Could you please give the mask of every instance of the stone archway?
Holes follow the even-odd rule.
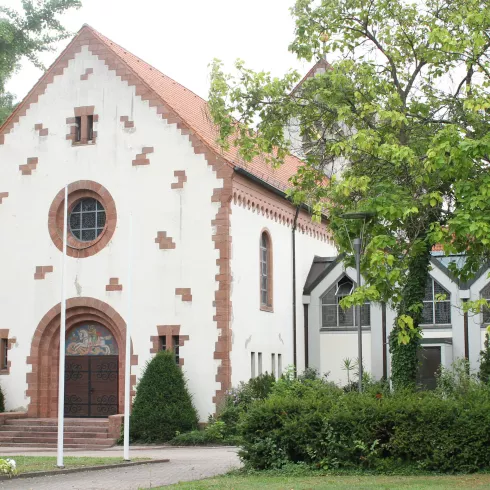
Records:
[[[26,379],[28,387],[25,394],[31,398],[28,407],[28,417],[57,417],[58,411],[58,381],[59,359],[59,331],[61,320],[61,307],[58,303],[40,321],[32,339],[30,356],[28,356],[26,362],[32,365],[32,372],[27,374]],[[120,315],[108,304],[93,298],[78,297],[68,299],[66,305],[66,331],[70,330],[74,326],[83,322],[96,322],[107,328],[113,335],[119,347],[121,353],[125,353],[126,339],[126,324]],[[118,408],[119,413],[123,413],[124,403],[124,389],[125,355],[120,355],[119,360],[119,385]],[[137,365],[137,356],[131,355],[131,365]],[[131,386],[135,386],[136,375],[131,375]]]

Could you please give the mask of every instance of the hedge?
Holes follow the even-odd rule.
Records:
[[[256,402],[242,418],[240,428],[243,441],[242,458],[248,466],[257,469],[277,468],[289,463],[304,463],[325,469],[340,468],[370,468],[383,471],[409,466],[422,470],[451,473],[456,472],[472,472],[490,468],[490,391],[484,387],[460,397],[444,398],[438,393],[417,393],[409,392],[390,395],[378,393],[342,393],[326,387],[322,390],[305,391],[302,396],[287,390],[283,393],[275,393],[264,401]]]

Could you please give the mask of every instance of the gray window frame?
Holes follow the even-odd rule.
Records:
[[[351,331],[357,329],[356,322],[356,308],[352,307],[345,311],[347,312],[352,310],[352,325],[340,325],[340,320],[339,313],[341,309],[340,304],[339,306],[340,299],[348,295],[337,296],[342,284],[340,284],[345,278],[352,283],[352,286],[349,293],[350,294],[354,291],[356,284],[350,277],[343,273],[320,297],[320,331]],[[324,307],[332,307],[336,306],[336,326],[328,325],[324,325],[323,320],[324,316],[323,313]],[[369,320],[367,325],[362,325],[362,330],[369,330],[371,327],[371,319],[370,302],[366,302],[361,308],[367,308],[367,312]],[[324,303],[324,299],[329,295],[334,288],[337,301],[335,304],[331,303]],[[361,318],[365,316],[361,311]]]

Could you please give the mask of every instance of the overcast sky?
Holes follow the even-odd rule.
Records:
[[[289,11],[295,0],[185,0],[82,0],[83,7],[64,14],[61,19],[66,28],[75,33],[86,23],[199,95],[207,98],[209,83],[209,70],[208,65],[214,57],[224,61],[230,71],[235,58],[246,60],[248,66],[256,70],[267,70],[278,76],[293,67],[306,74],[311,65],[300,62],[286,49],[293,38],[294,23]],[[21,99],[43,74],[28,62],[24,61],[21,70],[8,82],[7,89]],[[60,44],[56,52],[47,54],[42,59],[48,67],[66,45],[67,41]],[[19,9],[21,0],[0,0],[1,5]]]

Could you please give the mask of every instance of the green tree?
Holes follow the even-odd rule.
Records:
[[[236,144],[245,160],[262,153],[271,164],[280,165],[286,153],[292,150],[303,154],[306,163],[292,180],[291,198],[296,202],[308,202],[316,215],[328,214],[330,228],[347,264],[353,264],[351,237],[364,234],[362,269],[365,285],[343,301],[344,307],[369,301],[385,301],[398,311],[390,342],[394,387],[413,385],[416,375],[422,305],[433,244],[442,243],[448,253],[464,253],[469,256],[462,268],[452,267],[455,274],[462,278],[471,276],[489,256],[490,224],[490,135],[489,129],[490,107],[490,0],[422,0],[415,2],[400,0],[297,0],[292,10],[296,25],[294,40],[288,48],[301,59],[309,61],[327,56],[333,60],[325,72],[305,80],[299,89],[293,90],[300,77],[293,70],[282,78],[274,78],[267,72],[256,73],[246,68],[242,60],[236,63],[237,74],[226,74],[218,59],[213,63],[210,96],[210,112],[219,129],[219,141],[224,146]],[[341,219],[345,212],[373,211],[376,215],[365,222]]]
[[[70,35],[59,22],[58,15],[71,8],[79,8],[81,4],[80,0],[39,0],[35,2],[31,0],[22,0],[23,13],[21,14],[14,10],[0,5],[0,124],[7,118],[13,108],[13,96],[5,91],[5,84],[16,71],[22,58],[26,57],[39,68],[44,68],[39,59],[39,55],[44,52],[52,51],[56,43]]]
[[[198,419],[196,410],[193,405],[191,396],[188,391],[182,370],[176,365],[173,351],[159,352],[152,360],[148,362],[137,388],[130,421],[130,435],[132,440],[147,442],[165,442],[174,438],[178,433],[182,433],[197,429]]]

